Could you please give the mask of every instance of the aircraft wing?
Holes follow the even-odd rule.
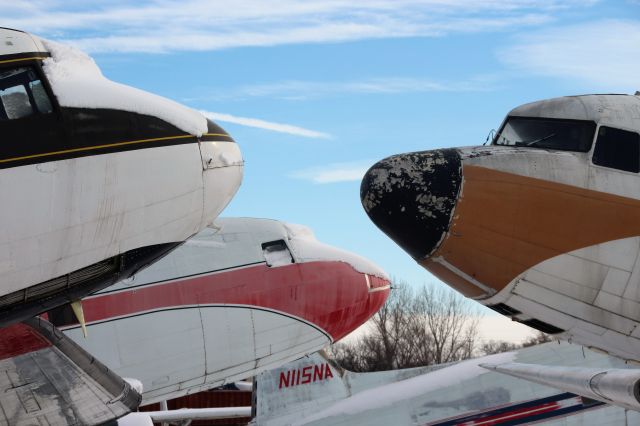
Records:
[[[0,329],[0,417],[0,425],[24,426],[37,424],[56,425],[94,425],[112,422],[137,408],[142,397],[127,383],[54,327],[51,323],[39,318],[32,319]]]
[[[592,368],[587,368],[560,366],[552,366],[518,363],[505,363],[503,364],[479,364],[484,368],[561,390],[606,403],[633,410],[640,411],[640,369]]]

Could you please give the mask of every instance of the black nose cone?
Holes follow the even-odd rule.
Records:
[[[449,228],[454,208],[461,188],[462,172],[460,156],[454,148],[395,155],[384,159],[372,166],[365,175],[361,184],[360,194],[363,206],[372,221],[386,234],[418,261],[430,255],[440,244]]]

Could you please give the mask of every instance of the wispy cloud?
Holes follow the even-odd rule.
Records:
[[[340,182],[356,181],[360,181],[366,172],[375,162],[375,160],[364,160],[355,162],[334,163],[323,166],[314,167],[296,171],[289,174],[289,177],[307,180],[317,184],[324,184]]]
[[[272,122],[254,118],[242,117],[221,113],[205,111],[201,111],[204,115],[213,120],[230,123],[272,131],[310,138],[316,138],[327,139],[332,138],[330,134],[304,128],[288,124]]]
[[[592,3],[596,0],[466,0],[372,0],[365,2],[354,2],[350,0],[239,0],[231,4],[224,0],[186,0],[182,1],[142,0],[134,6],[124,5],[120,1],[108,2],[65,3],[58,0],[43,0],[33,3],[18,0],[3,10],[3,24],[71,42],[88,51],[153,52],[211,50],[247,46],[269,46],[283,44],[336,42],[376,38],[441,36],[449,33],[499,31],[538,25],[551,20],[558,10]]]
[[[548,31],[531,34],[519,38],[515,45],[501,50],[496,55],[511,67],[530,73],[578,80],[601,89],[631,92],[640,89],[640,20],[604,20]]]
[[[496,83],[494,78],[490,76],[483,76],[463,81],[437,81],[432,79],[395,77],[391,78],[372,78],[355,81],[336,82],[310,81],[301,81],[297,80],[247,86],[241,87],[227,92],[216,90],[216,98],[271,97],[295,100],[356,93],[357,94],[387,94],[410,93],[439,92],[458,92],[485,91],[494,89]]]

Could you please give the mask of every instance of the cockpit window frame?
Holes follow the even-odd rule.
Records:
[[[36,115],[49,115],[57,117],[60,117],[61,113],[61,109],[56,96],[42,67],[42,60],[38,59],[32,59],[28,58],[24,60],[11,61],[0,64],[0,71],[8,69],[24,67],[30,68],[34,71],[37,78],[42,84],[44,90],[52,107],[52,111],[49,113],[42,113],[38,111]]]
[[[515,148],[525,148],[549,150],[553,150],[565,152],[570,152],[586,154],[592,152],[594,146],[594,142],[597,135],[598,123],[593,120],[586,120],[565,118],[553,117],[533,117],[529,116],[507,115],[503,121],[498,131],[495,135],[490,145],[497,146]],[[497,143],[500,136],[511,118],[515,118],[521,120],[529,120],[534,121],[539,120],[563,122],[572,122],[584,124],[585,122],[593,125],[593,130],[589,145],[586,150],[579,150],[555,148],[540,146],[533,146],[511,145],[499,144]]]

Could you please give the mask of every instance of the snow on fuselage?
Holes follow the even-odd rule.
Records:
[[[362,257],[318,242],[307,228],[266,219],[227,218],[216,221],[215,228],[207,228],[165,257],[138,274],[83,300],[84,312],[88,326],[88,338],[84,338],[68,307],[49,313],[49,319],[118,374],[143,381],[145,404],[213,387],[247,377],[318,350],[341,338],[361,325],[381,307],[389,293],[389,280],[383,271]]]
[[[462,293],[516,320],[546,332],[607,351],[625,359],[640,360],[640,200],[640,97],[623,95],[586,95],[552,99],[523,105],[510,112],[492,145],[401,154],[382,160],[370,169],[362,182],[361,193],[364,208],[375,223],[425,268]]]
[[[0,327],[109,285],[151,262],[200,230],[216,217],[236,192],[242,177],[242,159],[237,145],[226,132],[197,112],[169,100],[107,80],[90,57],[72,48],[43,40],[20,31],[0,29],[0,126],[4,140],[0,147],[0,217],[3,227],[0,237]]]

